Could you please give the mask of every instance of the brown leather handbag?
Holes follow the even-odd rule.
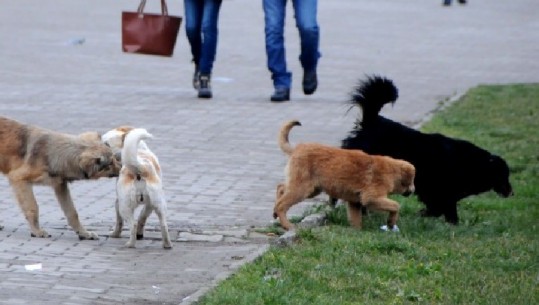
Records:
[[[172,16],[168,15],[168,9],[165,0],[161,0],[161,14],[149,14],[143,12],[147,0],[142,0],[136,12],[122,12],[122,48],[124,52],[168,56],[172,56],[182,19],[180,16]]]

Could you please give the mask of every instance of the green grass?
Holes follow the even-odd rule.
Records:
[[[304,304],[393,304],[539,304],[539,85],[512,85],[508,86],[482,86],[472,89],[459,101],[435,116],[423,129],[469,140],[505,158],[510,166],[515,196],[507,199],[499,198],[492,192],[466,198],[459,203],[460,226],[450,226],[441,219],[424,219],[416,215],[423,205],[414,198],[395,197],[401,204],[400,233],[380,232],[378,227],[385,222],[386,214],[372,213],[364,219],[364,228],[360,231],[348,227],[345,209],[341,206],[328,215],[332,225],[298,232],[300,239],[297,245],[285,249],[273,248],[253,263],[243,267],[234,275],[204,297],[199,303],[207,305]]]

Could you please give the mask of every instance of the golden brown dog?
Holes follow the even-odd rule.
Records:
[[[112,150],[101,142],[98,133],[89,132],[76,136],[51,131],[18,122],[4,117],[0,117],[0,170],[8,179],[31,230],[31,237],[49,237],[50,235],[39,226],[39,208],[33,192],[33,184],[47,185],[52,187],[69,224],[79,236],[80,239],[98,239],[97,234],[87,231],[80,222],[69,191],[68,183],[76,180],[97,179],[103,177],[111,177],[118,176],[120,165],[114,158]]]
[[[279,136],[279,146],[289,157],[288,163],[285,169],[286,183],[277,185],[277,195],[274,211],[274,217],[279,219],[282,226],[288,230],[294,227],[287,218],[286,213],[291,207],[307,198],[312,198],[323,191],[332,197],[339,198],[348,202],[348,217],[352,226],[361,228],[361,205],[371,209],[390,212],[387,222],[388,229],[393,229],[398,218],[399,204],[387,197],[389,193],[408,194],[414,191],[415,168],[408,162],[387,157],[370,155],[358,150],[345,150],[315,143],[307,143],[299,144],[294,148],[289,144],[288,136],[292,127],[302,125],[297,121],[289,121],[282,126]]]

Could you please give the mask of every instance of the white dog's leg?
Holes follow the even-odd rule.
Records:
[[[136,235],[137,239],[143,239],[144,233],[144,229],[147,219],[151,213],[152,209],[151,205],[147,204],[146,203],[143,207],[142,211],[141,211],[138,219]]]
[[[155,202],[155,210],[160,222],[161,232],[162,233],[163,247],[166,249],[170,249],[172,248],[172,244],[169,236],[168,227],[166,219],[166,211],[167,207],[166,202],[164,198],[161,194],[160,198],[155,198],[161,201]]]
[[[116,223],[113,231],[110,232],[109,236],[113,238],[119,238],[121,235],[121,233],[123,225],[123,220],[120,214],[119,209],[119,202],[118,197],[115,202],[116,219]]]
[[[134,209],[130,204],[130,202],[124,203],[120,202],[120,212],[121,216],[126,222],[128,229],[129,227],[130,233],[130,237],[128,241],[125,245],[126,247],[133,248],[135,247],[136,239],[136,230],[137,222],[135,221],[134,214]]]

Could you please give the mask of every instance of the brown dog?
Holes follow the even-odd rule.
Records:
[[[39,208],[33,192],[33,184],[47,185],[52,187],[59,203],[70,225],[78,235],[80,239],[98,239],[97,234],[87,231],[80,222],[69,191],[68,183],[76,180],[97,179],[103,177],[111,177],[118,176],[120,165],[114,158],[112,150],[101,142],[99,134],[94,132],[89,132],[76,136],[51,131],[24,124],[4,117],[0,117],[0,170],[8,179],[31,230],[31,237],[49,237],[50,235],[39,226]]]
[[[408,162],[387,157],[370,155],[358,150],[347,150],[314,143],[307,143],[299,144],[293,149],[287,138],[292,127],[302,125],[297,121],[289,121],[281,128],[279,136],[279,146],[290,157],[285,169],[286,175],[286,183],[277,185],[277,196],[274,211],[274,218],[278,217],[282,226],[288,230],[294,227],[287,218],[286,213],[291,207],[307,198],[312,198],[323,191],[332,197],[339,198],[348,202],[348,216],[352,226],[361,228],[361,205],[371,209],[390,212],[387,222],[388,229],[393,229],[396,223],[400,206],[397,202],[387,198],[388,194],[396,193],[406,195],[414,191],[415,168]]]

